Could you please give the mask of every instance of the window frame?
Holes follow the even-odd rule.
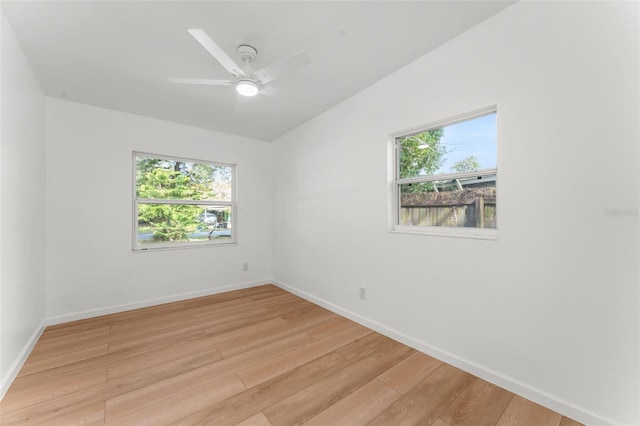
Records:
[[[388,147],[389,157],[389,232],[403,234],[440,236],[492,240],[497,240],[498,234],[498,228],[457,227],[404,225],[400,225],[401,193],[401,184],[433,182],[495,175],[496,189],[496,200],[498,189],[498,169],[497,165],[498,157],[498,107],[494,105],[440,120],[424,125],[390,134]],[[400,146],[399,139],[405,137],[453,125],[485,116],[496,114],[496,168],[485,168],[470,172],[458,172],[419,176],[407,178],[400,178]],[[496,222],[498,218],[498,208],[496,202]]]
[[[238,243],[238,223],[236,185],[236,164],[218,162],[138,151],[132,151],[132,248],[133,252],[140,252],[162,250],[187,249],[201,247],[214,247]],[[136,180],[137,170],[136,157],[144,157],[162,160],[197,163],[220,167],[231,167],[231,201],[181,199],[154,199],[138,198]],[[138,207],[140,203],[146,204],[217,206],[229,207],[233,225],[230,238],[222,240],[189,241],[183,242],[161,242],[150,244],[138,244]]]

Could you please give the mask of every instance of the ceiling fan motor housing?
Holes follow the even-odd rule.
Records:
[[[251,63],[256,60],[257,54],[257,50],[253,47],[249,45],[243,45],[245,44],[237,46],[237,53],[239,57],[243,62],[247,63]]]

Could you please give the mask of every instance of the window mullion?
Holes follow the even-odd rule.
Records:
[[[396,179],[396,184],[405,184],[429,182],[439,181],[460,179],[471,178],[481,176],[487,176],[497,174],[497,168],[490,169],[483,169],[476,171],[468,172],[452,173],[433,175],[418,176],[409,178],[400,178]]]

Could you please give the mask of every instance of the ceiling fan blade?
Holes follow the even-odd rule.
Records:
[[[269,86],[263,86],[260,91],[259,93],[262,95],[269,96],[269,97],[278,95],[279,91],[280,90],[276,88],[272,85],[267,85]]]
[[[311,60],[305,52],[300,52],[256,71],[255,74],[262,84],[266,84],[283,75],[294,70],[302,67],[311,63]]]
[[[171,82],[181,84],[207,85],[232,85],[234,81],[228,80],[212,79],[190,78],[169,78],[168,80]]]
[[[189,29],[188,31],[211,55],[229,72],[235,76],[246,76],[246,75],[240,66],[228,56],[224,50],[219,46],[208,36],[204,30],[200,29]]]

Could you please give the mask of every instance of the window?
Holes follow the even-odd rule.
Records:
[[[396,135],[392,141],[394,155],[392,201],[392,230],[397,232],[469,236],[483,238],[493,238],[497,237],[496,192],[497,171],[496,108],[492,107],[426,127],[418,131]]]
[[[235,242],[235,235],[233,218],[235,214],[235,166],[233,165],[139,153],[133,152],[134,178],[134,250],[197,246]]]

